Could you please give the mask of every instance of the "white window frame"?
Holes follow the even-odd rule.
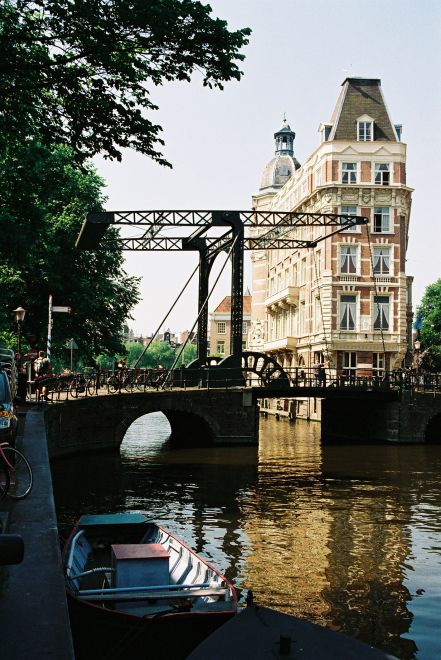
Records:
[[[322,180],[323,182],[322,175],[322,167],[320,164],[317,169],[315,171],[315,187],[318,187],[323,185]]]
[[[359,256],[360,252],[358,244],[348,243],[343,244],[339,244],[339,275],[351,275],[355,276],[359,275],[360,271],[360,260]],[[342,269],[343,262],[343,258],[349,259],[347,260],[348,266],[349,269],[350,259],[355,262],[355,271]]]
[[[349,205],[342,205],[340,208],[340,215],[359,215],[357,206]],[[345,233],[361,233],[361,225],[354,225],[354,226],[347,228],[342,231]]]
[[[356,376],[357,366],[357,355],[356,351],[344,351],[342,358],[342,368],[343,374],[347,376],[352,376],[350,375]],[[344,364],[347,362],[349,364]]]
[[[243,321],[242,328],[242,333],[243,335],[247,335],[248,329],[248,325],[246,321]]]
[[[390,163],[374,163],[374,185],[389,186],[391,182],[391,177],[392,169]],[[385,178],[384,175],[386,174],[388,175]],[[383,169],[387,167],[387,170]],[[383,179],[386,178],[386,181]]]
[[[374,122],[369,119],[361,119],[357,121],[357,141],[373,141],[374,135]]]
[[[226,334],[226,322],[222,321],[218,321],[217,324],[217,334]]]
[[[358,298],[357,294],[349,292],[341,292],[339,298],[339,312],[338,316],[339,332],[357,332],[358,328],[359,319],[358,308]],[[343,309],[343,304],[355,304],[355,308],[353,310],[355,313],[354,323],[354,327],[352,328],[343,327],[342,324],[344,314]],[[343,301],[344,297],[348,297],[355,298],[355,302]]]
[[[372,264],[372,275],[379,277],[388,277],[392,276],[392,246],[380,244],[380,245],[373,245]],[[383,270],[384,268],[383,260],[387,259],[386,270]],[[381,254],[382,251],[386,254]]]
[[[373,375],[380,376],[384,375],[385,369],[385,357],[384,353],[373,352],[372,357],[372,367]]]
[[[358,172],[359,168],[358,166],[358,162],[350,161],[341,161],[341,183],[345,185],[356,185],[358,181]],[[355,166],[353,168],[347,166]],[[345,182],[345,178],[347,179]]]
[[[391,207],[374,207],[373,211],[372,232],[375,233],[392,233],[392,223],[391,225],[392,218]],[[376,228],[376,216],[381,216],[381,229]],[[387,228],[384,228],[384,221],[386,217],[388,221]],[[384,212],[387,211],[387,213]]]
[[[225,355],[225,341],[223,340],[217,340],[216,349],[216,353],[220,355]]]
[[[391,296],[390,294],[381,294],[377,295],[374,295],[372,301],[372,327],[374,332],[391,332],[392,330],[393,318],[391,312],[392,311]],[[387,327],[384,327],[382,322],[383,314],[386,304],[387,306]],[[375,324],[379,314],[380,316],[380,324],[377,328]],[[379,299],[387,298],[387,302],[376,300]],[[380,309],[377,308],[380,306]]]

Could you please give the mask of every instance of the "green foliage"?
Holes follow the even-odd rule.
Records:
[[[59,143],[69,144],[80,161],[101,151],[111,158],[121,159],[121,148],[132,148],[151,157],[163,165],[169,165],[157,148],[164,143],[159,136],[162,129],[148,118],[146,114],[158,109],[150,99],[147,85],[160,86],[164,81],[181,80],[189,81],[194,71],[202,72],[204,85],[222,89],[224,81],[241,78],[242,73],[236,64],[245,58],[239,51],[248,41],[249,29],[228,32],[226,21],[210,17],[211,7],[194,0],[98,0],[88,1],[50,0],[2,0],[0,16],[0,147],[2,151],[18,139],[21,143],[31,135],[47,146]]]
[[[161,365],[168,369],[174,364],[176,358],[181,351],[181,347],[174,348],[166,342],[153,342],[144,354],[137,366],[140,367],[152,368]],[[139,342],[129,342],[125,344],[127,352],[128,366],[133,367],[144,350],[144,348]],[[183,365],[187,365],[197,357],[197,350],[196,346],[188,344],[185,348],[183,353],[177,363],[176,368]]]
[[[441,372],[441,279],[438,280],[427,287],[420,306],[419,307],[417,313],[421,315],[422,321],[421,334],[422,365],[426,370]]]
[[[20,304],[27,310],[23,328],[23,343],[32,335],[37,336],[39,348],[45,348],[48,322],[48,297],[52,293],[54,305],[71,305],[72,314],[53,314],[52,344],[62,352],[68,339],[73,337],[79,346],[75,356],[77,360],[105,352],[113,354],[123,349],[119,338],[121,327],[139,298],[137,278],[128,277],[123,269],[123,255],[115,240],[115,230],[109,233],[110,242],[92,253],[75,249],[75,242],[87,211],[102,209],[102,182],[91,166],[76,167],[71,148],[64,146],[48,148],[34,142],[10,147],[0,158],[0,189],[2,193],[2,204],[0,210],[0,331],[15,332],[15,323],[12,312]]]
[[[10,349],[16,351],[17,349],[17,336],[15,333],[8,331],[0,331],[0,348],[5,348]]]

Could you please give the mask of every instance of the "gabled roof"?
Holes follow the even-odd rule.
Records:
[[[374,140],[397,141],[397,137],[382,94],[380,79],[360,78],[346,78],[342,85],[342,89],[331,119],[333,127],[328,140],[356,140],[357,120],[365,114],[374,120]]]
[[[226,296],[216,308],[213,313],[231,313],[231,296]],[[252,295],[243,295],[243,313],[247,314],[251,314],[251,305]]]

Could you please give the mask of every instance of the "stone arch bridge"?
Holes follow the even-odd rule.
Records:
[[[259,398],[305,396],[307,390],[309,396],[322,399],[322,437],[324,441],[419,443],[441,441],[441,393],[388,390],[370,391],[347,387],[338,388],[292,387],[276,389],[260,387],[253,388],[166,390],[102,395],[68,400],[46,408],[45,416],[50,457],[104,450],[118,451],[127,430],[134,421],[143,415],[160,411],[167,417],[171,427],[171,441],[183,445],[257,445],[259,428]]]

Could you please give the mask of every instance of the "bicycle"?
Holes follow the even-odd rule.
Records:
[[[25,498],[31,491],[33,484],[33,474],[29,462],[22,452],[11,446],[7,441],[0,443],[0,501],[7,495],[13,499],[19,500]]]

